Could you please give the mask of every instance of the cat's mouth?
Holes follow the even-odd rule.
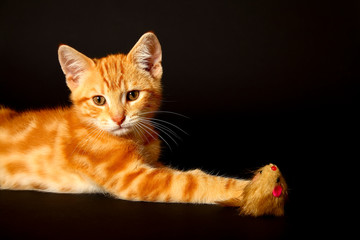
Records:
[[[114,135],[119,136],[124,135],[128,133],[129,133],[130,129],[130,126],[129,125],[126,125],[122,126],[118,126],[110,130],[109,132]]]

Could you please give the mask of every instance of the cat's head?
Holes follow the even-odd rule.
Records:
[[[58,51],[59,61],[62,69],[66,77],[66,82],[71,91],[71,99],[75,108],[82,118],[90,124],[108,132],[114,135],[121,135],[129,133],[140,120],[153,115],[153,112],[159,108],[161,100],[161,87],[162,67],[161,63],[162,55],[160,43],[154,33],[149,32],[143,35],[127,55],[122,54],[110,55],[106,57],[98,59],[91,59],[67,45],[61,45]]]

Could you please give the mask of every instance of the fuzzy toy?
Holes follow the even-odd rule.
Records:
[[[270,164],[261,168],[256,171],[254,176],[245,187],[242,195],[238,198],[235,198],[219,203],[225,206],[229,206],[240,207],[240,215],[260,216],[267,215],[284,216],[284,209],[285,201],[288,195],[286,182],[279,169],[276,165]]]

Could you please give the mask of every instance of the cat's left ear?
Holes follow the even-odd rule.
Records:
[[[71,91],[77,88],[84,79],[86,75],[96,64],[88,57],[67,45],[60,45],[58,52],[58,56],[61,67],[66,77],[66,82]]]
[[[148,32],[143,35],[138,41],[132,49],[127,56],[128,59],[134,63],[140,68],[148,72],[154,79],[160,80],[163,72],[161,63],[162,59],[162,52],[160,43],[158,39],[154,33]]]

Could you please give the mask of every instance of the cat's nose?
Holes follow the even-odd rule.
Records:
[[[114,116],[111,118],[117,125],[121,126],[121,125],[124,121],[125,120],[125,116],[123,115],[119,116]]]

